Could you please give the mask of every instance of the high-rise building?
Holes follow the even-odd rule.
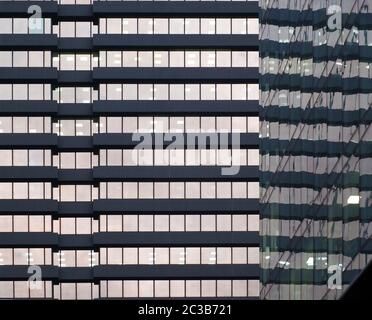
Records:
[[[372,258],[372,126],[372,83],[371,78],[372,56],[372,0],[366,0],[273,0],[262,0],[260,4],[260,92],[260,194],[261,288],[260,295],[261,299],[338,299]]]
[[[0,298],[96,299],[117,298],[224,298],[257,299],[259,294],[259,264],[258,99],[258,1],[143,1],[45,0],[41,1],[0,1]]]

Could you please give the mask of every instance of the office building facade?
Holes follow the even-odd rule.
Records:
[[[135,1],[50,0],[46,1],[0,1],[0,299],[32,298],[63,299],[216,298],[257,299],[259,294],[259,228],[258,73],[258,1]]]
[[[261,208],[260,227],[261,255],[260,259],[261,299],[338,299],[371,260],[372,210],[371,204],[372,110],[371,54],[372,38],[371,17],[372,1],[366,0],[347,1],[335,0],[264,1],[260,1],[260,92],[260,204]]]

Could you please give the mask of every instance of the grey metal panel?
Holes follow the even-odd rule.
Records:
[[[124,16],[129,17],[133,16],[137,17],[216,17],[258,17],[258,2],[256,1],[225,2],[185,2],[179,2],[175,3],[169,2],[164,3],[160,2],[120,2],[110,1],[109,3],[95,1],[93,5],[93,12],[95,16],[102,17],[120,17]]]
[[[93,179],[100,181],[226,181],[227,179],[230,181],[258,181],[258,166],[243,166],[239,168],[237,173],[229,176],[222,174],[224,166],[187,166],[183,167],[179,166],[143,166],[127,168],[128,167],[114,166],[96,167],[93,170]]]
[[[0,167],[0,182],[6,181],[4,182],[10,181],[14,182],[18,181],[21,182],[25,181],[32,182],[53,181],[57,180],[58,176],[58,171],[56,167],[38,166],[20,167],[14,166],[8,167]]]
[[[121,200],[111,199],[109,200],[95,200],[93,203],[93,211],[97,213],[120,214],[138,213],[145,214],[154,214],[165,213],[180,214],[205,213],[216,214],[225,212],[226,213],[245,213],[256,212],[259,210],[258,199],[155,199],[157,200],[149,199],[133,199]]]
[[[0,67],[0,83],[55,83],[58,78],[58,73],[56,68],[38,67]]]
[[[58,172],[58,183],[61,184],[85,184],[85,183],[89,184],[93,183],[93,170],[95,169],[59,169]]]
[[[91,118],[93,115],[92,108],[92,104],[90,103],[59,103],[58,106],[58,117],[59,119],[64,118]]]
[[[52,50],[57,48],[58,44],[58,40],[57,35],[51,34],[0,34],[0,48],[4,50],[26,50],[30,51],[37,50]]]
[[[152,35],[142,34],[136,35],[128,34],[124,35],[114,34],[107,35],[101,34],[97,34],[93,36],[93,48],[102,50],[107,49],[115,50],[122,49],[132,50],[151,49],[186,49],[190,48],[197,49],[237,49],[245,50],[258,48],[258,35],[202,35],[160,35],[162,34]]]
[[[138,246],[173,247],[183,247],[220,246],[226,247],[233,246],[258,246],[259,242],[259,237],[258,232],[249,231],[251,232],[102,232],[93,234],[93,240],[94,246],[103,247],[134,247]]]
[[[94,278],[98,280],[112,280],[123,279],[127,280],[131,279],[150,280],[161,280],[184,279],[188,280],[209,279],[253,279],[259,277],[259,269],[258,265],[246,265],[128,265],[124,266],[114,265],[100,265],[94,267]]]
[[[209,246],[230,247],[256,247],[259,243],[259,234],[255,231],[250,231],[246,232],[101,232],[90,234],[64,234],[60,235],[50,232],[4,232],[0,233],[0,247],[8,248],[15,247],[27,248],[28,247],[50,247],[54,250],[73,249],[98,250],[98,248],[111,247],[197,247]]]
[[[138,115],[143,116],[172,115],[174,114],[187,116],[192,115],[200,116],[205,115],[227,116],[225,115],[236,116],[258,115],[259,110],[258,106],[259,102],[256,100],[243,101],[235,100],[202,101],[194,100],[174,101],[170,100],[138,101],[132,100],[134,101],[94,101],[92,107],[94,115],[113,115]]]
[[[13,200],[0,200],[0,214],[24,214],[26,213],[31,215],[34,214],[52,214],[58,212],[58,203],[56,200],[44,199],[39,200],[37,199],[17,199]]]
[[[92,151],[93,147],[92,141],[93,141],[91,136],[59,136],[58,139],[58,149],[61,151]]]
[[[89,52],[93,51],[92,42],[92,38],[58,38],[58,52],[69,52],[73,51],[80,52]]]
[[[0,247],[5,248],[15,248],[19,247],[23,248],[38,247],[56,247],[58,244],[58,235],[54,233],[48,232],[0,232]]]
[[[80,71],[59,71],[58,74],[58,85],[63,86],[91,86],[92,84],[92,72],[90,71],[84,71],[78,70]]]
[[[36,5],[40,7],[42,11],[43,17],[54,17],[57,15],[58,7],[58,1],[21,1],[17,0],[17,1],[2,0],[0,3],[0,17],[20,17],[27,18],[31,15],[28,12],[29,6]]]
[[[28,280],[35,273],[34,266],[20,265],[14,265],[10,266],[6,265],[0,265],[0,281],[7,281]],[[42,280],[46,281],[51,280],[55,280],[59,278],[59,268],[56,266],[49,266],[40,265],[36,266],[41,269]]]
[[[172,145],[174,147],[183,148],[187,147],[192,149],[197,147],[223,149],[234,147],[237,148],[258,147],[258,133],[220,133],[222,134],[213,133],[146,133],[124,134],[120,133],[110,133],[108,134],[93,134],[93,144],[95,148],[116,149],[130,149],[135,147],[140,148],[151,148],[162,149]]]
[[[45,266],[40,266],[43,280],[51,280],[55,283],[62,282],[87,282],[105,280],[169,280],[180,279],[185,280],[196,279],[252,279],[257,278],[259,270],[258,265],[253,264],[249,265],[237,265],[124,265],[103,265],[91,267],[67,267]],[[0,266],[0,280],[27,280],[33,273],[31,269],[29,274],[28,266]]]
[[[59,107],[56,101],[40,100],[0,100],[0,116],[39,116],[56,115],[58,111]]]
[[[198,68],[122,68],[111,67],[113,68],[93,68],[93,79],[95,82],[110,83],[115,83],[123,81],[127,83],[141,83],[145,82],[152,83],[162,83],[166,82],[177,83],[177,82],[184,83],[217,83],[221,82],[236,83],[258,83],[258,68],[249,67],[245,68],[208,68],[204,67]]]
[[[58,204],[58,214],[65,217],[69,216],[76,217],[92,217],[93,214],[92,209],[92,202],[89,201],[85,202],[74,201],[69,202],[63,201],[59,201]]]
[[[2,133],[0,136],[0,149],[48,149],[53,148],[57,146],[58,137],[52,134],[36,133],[29,134],[27,133]]]

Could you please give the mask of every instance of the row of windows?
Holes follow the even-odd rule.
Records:
[[[52,248],[0,248],[0,265],[52,265]]]
[[[237,297],[258,296],[259,292],[259,280],[169,280],[171,281],[161,280],[157,281],[101,281],[100,285],[101,289],[101,296],[113,298],[116,297]]]
[[[257,51],[196,51],[100,51],[99,58],[90,54],[60,54],[52,59],[53,63],[52,66],[61,70],[90,70],[97,67],[258,67],[259,60]],[[0,67],[51,67],[51,51],[2,51],[0,54]]]
[[[180,149],[170,150],[138,150],[100,150],[99,163],[100,166],[181,166],[209,166],[238,165],[243,166],[247,165],[252,166],[259,166],[259,149],[215,149],[209,150],[205,149],[199,150],[184,150]]]
[[[139,182],[101,182],[99,187],[100,195],[100,199],[213,199],[258,198],[259,194],[259,182]],[[72,198],[72,194],[74,186],[59,186],[66,198]],[[63,201],[70,201],[68,200],[60,200]]]
[[[155,132],[162,133],[213,133],[217,132],[224,133],[232,132],[243,133],[257,133],[259,129],[259,122],[258,117],[154,117],[101,117],[99,125],[92,120],[59,120],[53,123],[53,133],[62,136],[89,136],[93,134],[116,133],[151,133]],[[2,131],[12,133],[10,124],[9,123]],[[16,132],[13,127],[13,133],[18,132],[23,132],[18,127]],[[10,123],[10,117],[5,119]],[[34,130],[29,133],[34,133],[39,132]],[[133,139],[137,139],[135,136]]]
[[[258,84],[101,84],[99,92],[100,94],[100,100],[259,100],[259,88]],[[64,98],[62,102],[68,102]]]
[[[88,283],[63,283],[53,286],[51,281],[40,281],[35,288],[30,289],[30,283],[26,281],[0,281],[0,298],[33,298],[78,299],[117,298],[154,297],[211,297],[257,297],[259,293],[259,280],[154,280],[125,280],[123,281],[100,281],[99,285]]]
[[[321,174],[335,172],[340,172],[347,162],[348,164],[349,170],[359,171],[361,168],[364,174],[372,174],[372,165],[368,158],[360,159],[354,156],[349,156],[329,157],[311,156],[301,155],[295,156],[291,155],[286,157],[286,161],[282,168],[283,171],[289,171],[289,168],[296,172],[307,172],[315,174]],[[278,156],[271,156],[267,154],[263,154],[261,157],[261,170],[275,172],[277,169],[278,160],[279,160]]]
[[[51,100],[51,84],[0,84],[0,100]]]
[[[244,231],[258,231],[259,227],[259,218],[258,214],[240,214],[236,215],[224,214],[220,214],[216,215],[212,214],[205,215],[201,214],[185,215],[174,215],[100,215],[100,232],[197,232]],[[73,224],[73,219],[69,221]]]
[[[49,248],[0,248],[0,265],[53,265],[61,267],[91,267],[99,264],[102,265],[149,265],[200,264],[259,264],[259,248],[249,247],[192,247],[178,248],[174,247],[164,248],[142,248],[101,248],[100,253],[87,250],[63,250],[59,252],[54,252],[52,257],[52,250]]]
[[[78,22],[64,21],[52,26],[50,18],[40,18],[36,19],[20,18],[0,18],[0,34],[55,34],[61,37],[92,37],[93,34],[258,34],[258,18],[100,18],[98,27],[91,22]]]
[[[356,139],[356,133],[360,133],[367,132],[368,128],[364,125],[356,126],[355,124],[347,126],[337,125],[331,125],[327,123],[305,124],[291,124],[283,122],[272,122],[263,120],[261,123],[261,133],[262,137],[269,137],[272,139],[278,139],[282,140],[291,138],[288,137],[296,136],[296,139],[325,141],[332,142],[343,142],[347,143]]]
[[[0,84],[0,100],[54,100],[60,103],[90,103],[97,100],[258,100],[259,96],[259,89],[258,84],[101,84],[98,91],[88,87],[62,87],[51,91],[51,84]]]
[[[211,132],[215,131],[220,132],[259,132],[259,117],[100,117],[100,133],[121,133],[144,132]]]
[[[372,101],[372,93],[366,93],[346,94],[340,91],[326,92],[304,92],[288,90],[273,90],[267,91],[263,90],[260,92],[261,98],[261,106],[274,105],[292,108],[299,108],[312,107],[316,113],[316,108],[327,107],[330,109],[338,109],[346,111],[350,111],[369,108]]]
[[[283,74],[311,76],[318,78],[323,77],[321,76],[328,77],[334,75],[340,75],[345,78],[359,77],[368,78],[371,73],[371,63],[357,60],[343,60],[339,59],[335,61],[322,61],[314,62],[312,58],[306,59],[302,59],[299,57],[291,57],[287,59],[278,59],[270,57],[264,57],[261,61],[261,73],[278,74],[280,69],[283,69]],[[285,68],[281,67],[285,65]]]
[[[195,67],[258,67],[259,62],[258,51],[202,51],[195,50],[191,51],[100,51],[99,67]],[[61,64],[61,68],[75,70],[74,60],[71,59],[74,55],[68,55],[67,58],[71,56],[69,64]],[[60,59],[66,59],[62,54]]]
[[[36,19],[20,18],[0,18],[0,34],[51,34],[52,28],[51,18],[40,18]]]
[[[0,51],[0,67],[51,67],[51,51]]]
[[[51,187],[51,183],[46,183],[38,182],[24,183],[18,182],[14,183],[0,182],[0,199],[51,199],[52,194],[51,193],[52,189]]]
[[[258,231],[259,227],[259,218],[258,214],[237,214],[233,215],[229,214],[211,214],[205,215],[201,214],[183,215],[166,214],[158,215],[111,215],[101,214],[98,221],[91,218],[60,218],[52,221],[51,215],[2,215],[0,221],[0,232],[53,232],[59,234],[92,234],[96,232],[223,232],[221,231],[230,232]]]
[[[99,23],[99,33],[102,34],[258,34],[259,27],[258,18],[168,18],[100,18]],[[68,36],[73,36],[73,21],[68,26]],[[67,29],[67,24],[62,28]],[[61,36],[67,36],[64,32]]]
[[[50,215],[13,215],[15,216],[9,215],[3,215],[2,213],[0,220],[0,232],[52,232],[52,220]]]
[[[30,19],[26,18],[0,18],[0,32],[3,34],[55,34],[59,37],[68,38],[74,37],[83,38],[88,38],[95,34],[210,34],[258,34],[259,27],[257,18],[99,18],[99,25],[95,25],[91,22],[79,21],[62,21],[55,25],[51,24],[51,18]]]
[[[0,150],[0,166],[51,166],[51,150]]]
[[[0,133],[51,133],[51,117],[0,117]]]
[[[181,133],[216,132],[238,132],[242,133],[253,132],[258,132],[259,128],[259,122],[258,117],[106,117],[101,117],[99,124],[91,120],[60,120],[51,124],[51,117],[0,117],[0,133],[51,133],[51,125],[53,129],[52,133],[62,136],[85,136],[100,133],[131,133],[138,132],[142,133],[161,132]]]
[[[259,182],[138,182],[101,182],[99,189],[100,199],[224,199],[247,198],[258,198],[259,194]],[[51,199],[52,193],[51,183],[31,182],[17,182],[13,183],[7,182],[0,182],[0,199]],[[53,189],[53,199],[60,201],[90,201],[98,199],[98,189],[90,185],[61,185]]]
[[[217,264],[259,264],[259,247],[236,247],[232,248],[226,247],[201,247],[193,247],[187,248],[100,248],[100,264],[119,265],[134,265],[147,264],[151,265],[158,264]],[[73,264],[74,255],[70,258]],[[64,258],[67,258],[65,253]]]
[[[134,150],[100,150],[99,157],[91,153],[83,152],[62,152],[57,155],[52,155],[51,150],[0,150],[0,166],[54,166],[60,169],[89,169],[98,166],[121,166],[175,166],[226,165],[259,166],[259,153],[258,149],[238,149],[230,150],[226,149],[208,150],[138,150]]]
[[[371,30],[361,29],[354,25],[355,26],[344,28],[335,32],[328,32],[327,26],[319,27],[321,28],[312,25],[290,26],[282,26],[267,24],[265,24],[262,28],[260,36],[262,40],[271,40],[280,43],[292,43],[297,41],[306,42],[311,42],[314,47],[326,45],[333,48],[337,45],[343,45],[358,44],[368,46],[372,46],[371,38],[372,34]],[[354,23],[349,20],[350,25]]]

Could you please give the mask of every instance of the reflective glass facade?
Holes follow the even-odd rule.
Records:
[[[208,298],[257,299],[259,295],[259,193],[258,170],[259,162],[258,139],[259,124],[258,45],[258,1],[136,1],[46,0],[42,1],[0,1],[0,299],[35,298],[60,299]]]
[[[260,46],[261,89],[260,104],[260,198],[261,206],[260,229],[261,253],[261,288],[260,295],[262,299],[337,299],[372,258],[372,198],[371,194],[372,150],[372,85],[370,72],[372,40],[371,20],[372,0],[319,0],[315,1],[263,0],[259,2],[261,7]]]

